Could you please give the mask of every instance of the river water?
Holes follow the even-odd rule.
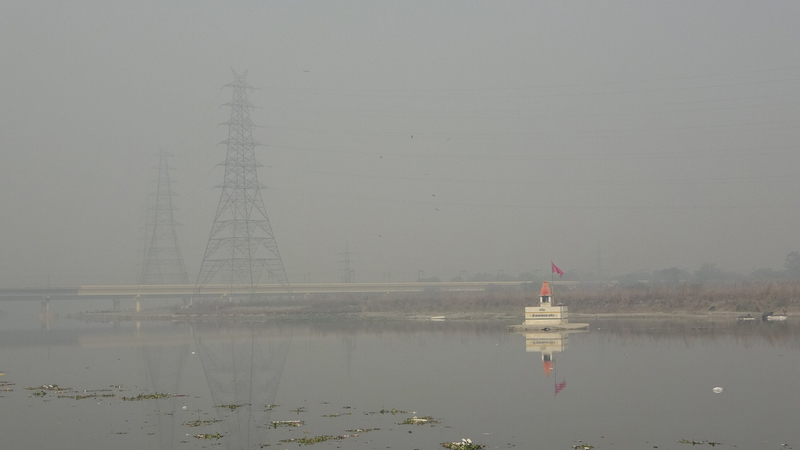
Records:
[[[800,448],[800,327],[791,320],[781,323],[692,320],[590,320],[590,331],[565,334],[513,334],[500,322],[370,321],[319,320],[261,324],[144,322],[88,323],[60,316],[47,323],[40,322],[38,304],[0,303],[0,426],[3,448],[113,449],[296,448],[304,437],[335,436],[310,448],[375,449],[437,449],[444,443],[469,439],[490,448],[565,449],[587,444],[597,449],[687,449],[695,446],[752,449]],[[129,401],[122,398],[159,393],[171,395],[167,398]],[[29,389],[53,384],[63,390]],[[219,433],[219,439],[195,438]]]

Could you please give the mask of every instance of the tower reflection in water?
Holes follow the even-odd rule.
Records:
[[[563,376],[559,382],[556,372],[556,354],[565,352],[568,348],[569,334],[574,333],[586,332],[586,330],[564,330],[562,331],[552,331],[528,332],[524,333],[526,352],[530,353],[537,352],[541,354],[543,368],[546,379],[553,375],[555,396],[564,389],[568,386],[566,380]]]
[[[225,438],[216,444],[229,449],[253,448],[266,442],[265,435],[270,419],[270,405],[274,404],[290,345],[291,334],[255,324],[235,324],[195,323],[188,328],[189,335],[161,337],[136,336],[136,342],[144,377],[145,393],[185,393],[184,382],[187,376],[196,378],[197,374],[187,373],[187,355],[198,355],[200,366],[214,405],[214,419],[186,412],[185,398],[173,397],[160,403],[161,412],[157,414],[157,432],[161,449],[181,448],[187,441],[186,420],[199,419],[209,421],[210,425],[200,431],[211,433],[219,432]],[[151,416],[152,405],[142,402],[143,416]]]

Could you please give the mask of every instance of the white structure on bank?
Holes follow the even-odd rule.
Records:
[[[548,281],[544,281],[542,286],[540,298],[540,306],[525,307],[525,320],[524,325],[560,325],[568,322],[568,307],[561,304],[554,306]]]
[[[568,308],[562,304],[554,305],[549,284],[545,281],[542,286],[539,305],[526,307],[524,315],[525,319],[523,323],[519,325],[511,325],[507,326],[507,330],[515,332],[521,332],[541,330],[541,331],[564,330],[575,330],[588,328],[589,324],[585,323],[568,323]]]

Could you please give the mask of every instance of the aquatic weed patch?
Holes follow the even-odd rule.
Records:
[[[58,385],[49,384],[45,384],[45,385],[33,387],[27,387],[24,389],[29,390],[39,390],[60,391],[68,391],[73,389],[71,388],[65,388]]]
[[[197,420],[193,421],[185,422],[182,424],[191,427],[197,427],[207,425],[209,425],[220,422],[222,421],[218,419],[210,419],[206,420]]]
[[[217,407],[222,408],[226,408],[231,410],[232,411],[233,411],[241,407],[249,405],[250,404],[227,404],[225,405],[220,405]]]
[[[279,421],[274,421],[270,422],[270,423],[273,428],[284,427],[298,427],[303,426],[305,422],[301,420],[283,420]]]
[[[390,414],[394,415],[399,414],[406,414],[410,413],[408,411],[400,410],[392,408],[391,410],[382,409],[378,411],[368,411],[363,413],[364,415],[381,414]]]
[[[85,395],[59,395],[56,397],[60,399],[63,398],[67,398],[71,399],[80,400],[92,398],[96,398],[100,397],[96,394],[89,394]],[[114,397],[114,394],[109,396]]]
[[[175,397],[182,397],[182,395],[176,395],[174,396],[168,393],[157,393],[150,394],[139,394],[133,397],[122,397],[121,399],[124,401],[139,401],[157,399],[163,399]]]
[[[433,424],[437,424],[441,422],[430,416],[426,416],[420,417],[414,416],[410,418],[407,418],[403,421],[396,424],[403,425],[418,425]]]
[[[297,443],[301,445],[311,445],[323,442],[330,440],[341,440],[346,439],[352,437],[357,437],[357,435],[320,435],[312,437],[304,438],[298,438],[284,439],[279,442],[284,443]]]
[[[708,441],[702,440],[704,441],[697,441],[693,440],[681,439],[678,443],[688,444],[695,445],[701,445],[705,444],[709,445],[713,447],[718,445],[722,445],[722,443],[718,442]]]
[[[208,440],[215,439],[213,440],[220,439],[225,436],[219,433],[212,434],[208,434],[202,433],[203,434],[198,434],[194,435],[195,438],[200,439],[204,439]]]
[[[445,448],[457,450],[479,450],[485,448],[485,445],[473,443],[471,439],[463,439],[463,437],[461,442],[449,442],[441,443],[441,446]]]

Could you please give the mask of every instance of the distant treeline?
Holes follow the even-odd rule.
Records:
[[[744,281],[732,283],[679,283],[653,282],[625,285],[617,283],[595,284],[557,285],[553,295],[554,302],[566,304],[572,313],[705,313],[744,312],[761,313],[766,311],[800,313],[800,281],[759,282]],[[539,283],[526,283],[518,287],[489,285],[485,292],[461,292],[429,290],[421,292],[359,294],[323,294],[283,300],[279,302],[272,300],[232,303],[222,308],[242,306],[259,308],[269,305],[275,312],[336,314],[337,313],[392,313],[406,315],[474,314],[495,315],[521,315],[525,307],[539,304]]]
[[[744,312],[787,311],[800,312],[800,282],[759,282],[745,281],[731,284],[698,284],[642,283],[634,286],[614,285],[600,285],[557,289],[554,295],[555,302],[567,305],[573,313],[709,312]],[[430,292],[371,296],[364,302],[364,311],[385,311],[430,313],[439,312],[485,312],[489,313],[520,312],[526,306],[538,304],[538,289],[520,292]]]
[[[794,251],[786,255],[783,269],[762,268],[756,269],[748,274],[723,270],[712,263],[704,263],[698,269],[694,271],[673,267],[651,271],[642,271],[616,276],[573,270],[565,268],[563,277],[557,278],[566,281],[616,281],[624,285],[631,285],[643,282],[659,282],[676,284],[685,283],[734,283],[746,281],[800,281],[800,252]],[[539,282],[550,279],[550,273],[534,272],[523,272],[516,275],[508,274],[501,270],[494,273],[487,272],[470,274],[463,273],[459,276],[448,280],[452,282],[468,281],[473,282],[510,281],[531,282]],[[435,277],[419,278],[420,282],[437,282],[445,280]]]

